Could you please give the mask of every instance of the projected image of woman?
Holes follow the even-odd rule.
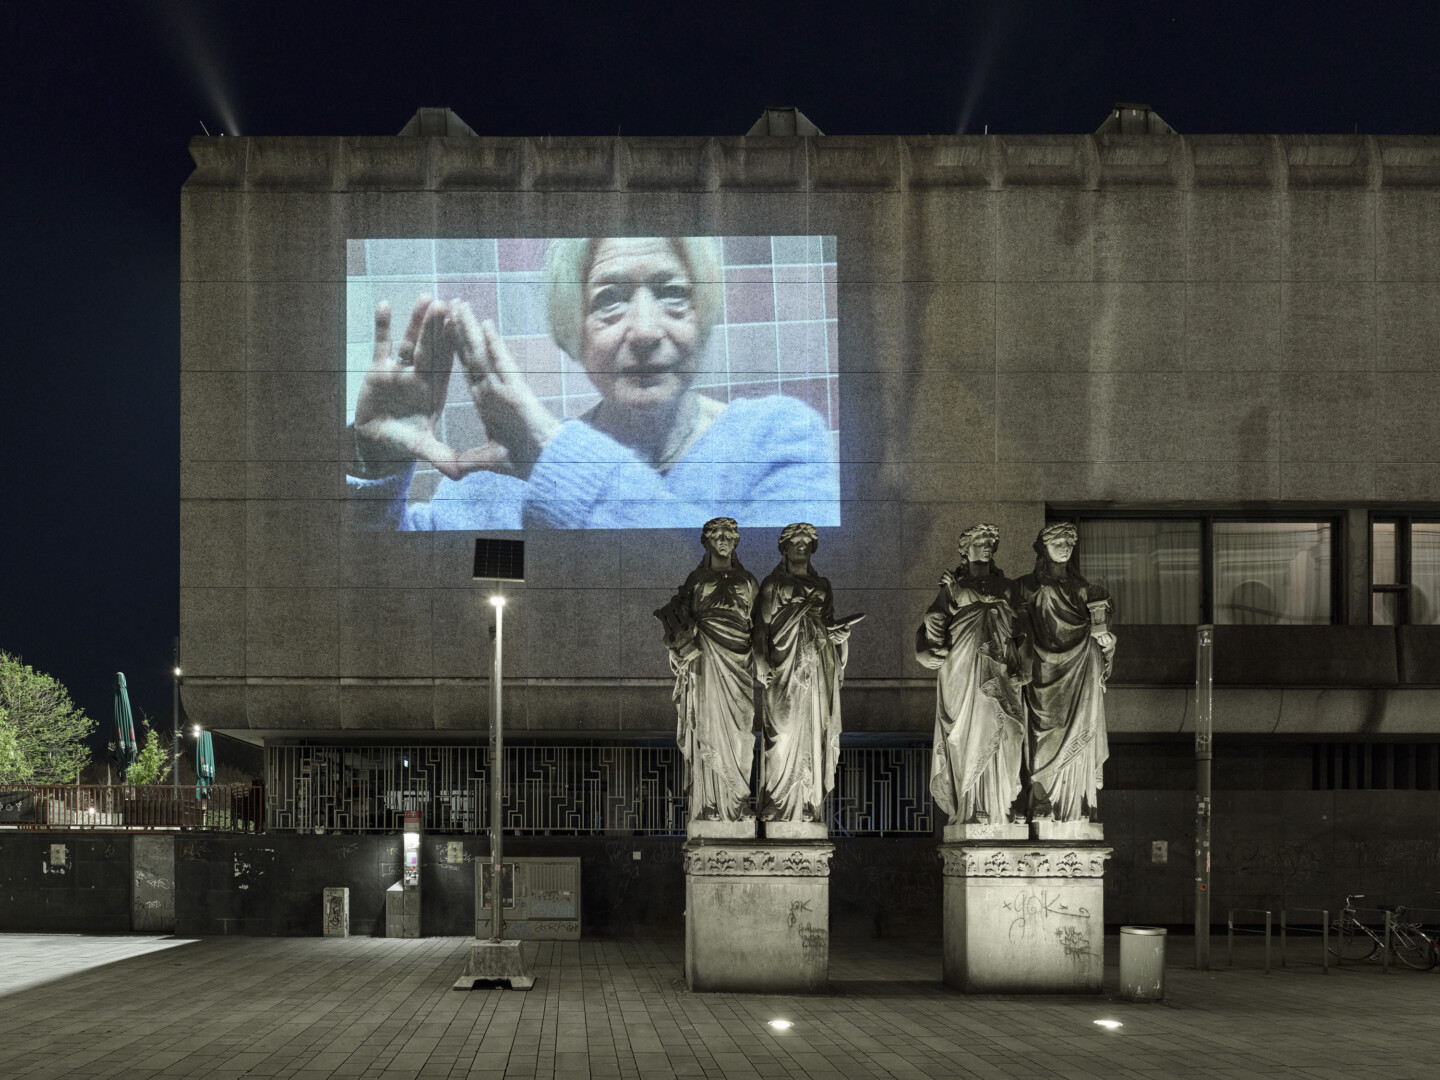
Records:
[[[396,418],[421,412],[426,401],[443,404],[444,392],[409,390],[414,403],[383,393],[395,381],[394,364],[381,354],[378,308],[376,360],[362,385],[355,421],[357,456],[364,461],[405,456],[432,462],[444,476],[430,501],[405,507],[400,482],[390,479],[392,499],[389,524],[408,529],[698,527],[722,509],[750,526],[779,525],[803,516],[827,525],[839,522],[838,481],[828,427],[809,406],[784,394],[722,402],[695,390],[708,338],[723,314],[723,280],[715,241],[708,238],[590,238],[552,241],[545,260],[546,304],[551,333],[558,346],[582,365],[602,400],[578,419],[562,421],[540,399],[491,320],[479,320],[467,302],[420,301],[398,354],[416,357],[435,354],[434,371],[449,372],[448,360],[458,355],[489,442],[460,454],[434,437],[435,422],[396,426]]]

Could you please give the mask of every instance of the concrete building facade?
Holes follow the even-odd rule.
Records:
[[[1193,718],[1194,623],[1217,621],[1215,720],[1222,756],[1256,793],[1366,788],[1378,822],[1404,802],[1430,824],[1388,831],[1389,842],[1422,841],[1424,866],[1440,865],[1434,792],[1440,732],[1440,626],[1419,582],[1397,581],[1408,609],[1385,607],[1393,575],[1374,571],[1378,537],[1398,537],[1400,568],[1419,573],[1421,541],[1440,503],[1440,137],[1059,135],[1053,136],[629,138],[195,138],[182,204],[181,648],[186,712],[201,725],[256,742],[476,744],[488,730],[488,607],[470,572],[474,533],[361,530],[345,472],[354,454],[346,422],[347,243],[358,238],[541,238],[596,236],[834,237],[834,266],[817,280],[837,313],[841,525],[821,529],[816,565],[834,584],[839,610],[869,613],[854,637],[843,706],[846,731],[877,745],[923,744],[933,727],[934,679],[912,659],[914,631],[964,526],[994,520],[1003,532],[997,563],[1013,577],[1031,570],[1031,541],[1047,520],[1099,521],[1185,522],[1197,539],[1186,617],[1151,623],[1118,609],[1119,652],[1108,696],[1114,786],[1181,796]],[[675,729],[667,660],[653,615],[699,559],[697,529],[527,530],[527,578],[506,610],[506,721],[513,738],[596,743],[659,742]],[[1299,616],[1222,586],[1216,555],[1231,525],[1314,523],[1323,551],[1305,556],[1324,596]],[[778,530],[741,523],[741,558],[761,577],[773,562]]]

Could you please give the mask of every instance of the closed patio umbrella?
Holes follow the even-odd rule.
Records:
[[[115,758],[120,768],[122,780],[130,767],[135,761],[138,753],[138,748],[124,674],[118,671],[115,675],[114,692],[114,729],[111,747]]]
[[[207,799],[210,795],[210,788],[215,776],[215,761],[212,737],[210,731],[201,731],[197,739],[197,756],[196,763],[197,785],[197,797]]]

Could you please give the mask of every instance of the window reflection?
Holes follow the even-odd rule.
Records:
[[[1079,572],[1091,582],[1109,590],[1114,606],[1112,624],[1194,624],[1201,621],[1201,522],[1194,520],[1090,520],[1080,521]]]
[[[1331,527],[1330,523],[1252,522],[1216,522],[1213,527],[1214,560],[1215,622],[1219,624],[1269,625],[1326,624],[1331,622]]]
[[[1410,619],[1411,623],[1432,625],[1440,622],[1440,570],[1440,523],[1413,522],[1411,526],[1411,564]]]

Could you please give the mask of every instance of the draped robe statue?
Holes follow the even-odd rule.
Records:
[[[756,653],[765,685],[763,723],[764,743],[759,815],[762,820],[825,823],[824,800],[835,784],[841,728],[840,692],[847,660],[849,631],[863,616],[835,620],[830,582],[816,573],[809,559],[818,546],[818,535],[813,525],[798,523],[785,527],[780,538],[781,561],[762,583],[755,619]]]
[[[753,818],[750,800],[754,745],[752,610],[759,590],[754,576],[745,570],[734,553],[740,536],[734,519],[719,517],[706,523],[701,533],[706,555],[667,605],[654,613],[666,627],[665,639],[675,680],[673,696],[677,711],[677,742],[686,763],[689,820],[741,821]]]
[[[1094,820],[1108,746],[1104,709],[1104,691],[1114,658],[1115,638],[1107,628],[1108,593],[1080,576],[1072,561],[1078,536],[1074,525],[1065,522],[1043,529],[1034,546],[1037,553],[1036,570],[1017,582],[1017,602],[1026,627],[1025,652],[1031,679],[1024,690],[1027,725],[1031,820],[1052,819],[1058,822]]]
[[[1019,659],[1014,644],[1013,584],[991,560],[1000,538],[997,526],[981,523],[960,535],[961,563],[942,576],[939,591],[916,635],[916,660],[937,672],[937,698],[930,787],[935,804],[945,812],[952,824],[989,824],[1024,823],[1024,814],[1015,815],[1015,804],[1021,790],[1020,770],[1025,746],[1025,721],[1020,689]]]

